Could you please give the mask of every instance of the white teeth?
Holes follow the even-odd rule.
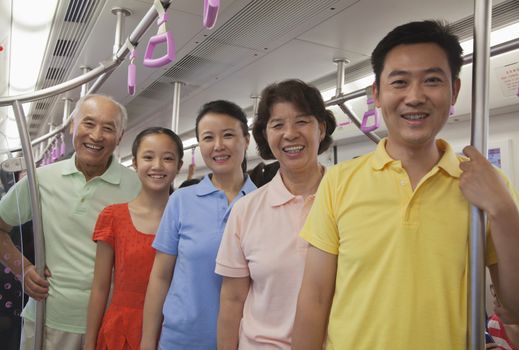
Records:
[[[149,175],[150,177],[156,179],[160,179],[165,178],[165,175]]]
[[[414,114],[410,115],[403,115],[403,118],[407,120],[421,120],[426,118],[427,116],[427,114]]]
[[[223,160],[225,160],[229,158],[229,156],[218,156],[214,157],[214,160],[218,161]]]
[[[95,150],[99,150],[103,148],[100,146],[95,145],[91,144],[84,144],[86,148],[87,148]]]
[[[301,151],[304,147],[302,146],[287,146],[289,147],[284,147],[283,150],[284,151],[288,153],[296,153]]]

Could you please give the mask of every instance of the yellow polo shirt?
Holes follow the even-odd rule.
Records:
[[[438,140],[437,146],[445,152],[438,164],[427,174],[413,191],[407,174],[400,162],[390,158],[385,149],[385,139],[379,143],[375,152],[338,165],[328,171],[321,183],[313,206],[301,233],[302,237],[319,249],[338,256],[336,287],[330,314],[326,349],[389,350],[466,349],[468,261],[469,205],[459,188],[460,164],[462,157],[456,155],[445,141]],[[497,263],[494,247],[489,243],[487,251],[487,266]]]

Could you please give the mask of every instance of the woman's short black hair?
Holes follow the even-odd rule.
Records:
[[[303,113],[314,116],[318,122],[325,124],[325,136],[319,145],[318,154],[321,154],[329,148],[333,141],[331,136],[336,127],[336,121],[332,112],[326,109],[322,96],[318,89],[298,79],[290,79],[278,83],[274,83],[268,86],[262,91],[258,109],[258,113],[254,121],[252,131],[253,136],[256,142],[258,151],[261,157],[266,160],[275,159],[266,139],[266,129],[274,104],[282,102],[290,102]]]

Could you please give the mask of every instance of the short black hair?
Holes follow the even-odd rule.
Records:
[[[187,179],[182,182],[179,187],[180,188],[186,187],[197,184],[202,180],[199,178],[193,178],[191,179]]]
[[[266,160],[275,159],[267,141],[265,132],[274,104],[281,102],[290,102],[302,112],[315,117],[319,123],[325,123],[325,136],[319,145],[318,154],[322,153],[329,148],[333,141],[331,136],[336,128],[336,121],[332,112],[326,109],[322,96],[317,88],[302,81],[297,79],[289,79],[278,83],[274,83],[268,86],[262,91],[260,101],[258,107],[258,113],[253,124],[252,133],[257,145],[258,152],[262,158]]]
[[[132,145],[132,154],[133,158],[136,158],[138,150],[143,138],[148,135],[161,134],[167,135],[175,143],[177,150],[179,159],[178,160],[178,165],[182,161],[184,154],[183,145],[182,141],[179,136],[170,129],[162,127],[150,127],[141,131],[136,137]]]
[[[453,82],[458,78],[461,67],[463,63],[463,50],[460,45],[458,37],[453,32],[450,26],[442,21],[432,20],[426,20],[424,21],[416,21],[401,25],[395,28],[390,32],[381,40],[373,51],[371,57],[371,62],[373,70],[375,74],[375,82],[378,89],[380,86],[380,77],[384,67],[385,58],[390,51],[397,46],[402,45],[426,43],[435,43],[443,49],[447,56],[451,72],[451,78]]]
[[[267,164],[261,162],[252,169],[248,171],[249,176],[252,182],[259,188],[271,181],[278,171],[280,167],[279,161],[277,161]]]

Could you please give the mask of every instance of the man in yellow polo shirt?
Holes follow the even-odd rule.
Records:
[[[457,39],[446,26],[434,21],[412,22],[395,28],[376,47],[371,58],[376,78],[373,89],[377,107],[381,108],[389,136],[381,141],[374,152],[341,164],[329,170],[322,181],[313,206],[301,234],[311,245],[307,257],[303,282],[299,297],[293,337],[293,349],[321,349],[324,340],[327,349],[387,350],[435,349],[466,350],[467,310],[469,205],[473,204],[485,211],[490,223],[489,242],[486,261],[502,302],[519,316],[519,227],[518,198],[505,177],[499,172],[473,147],[465,147],[464,152],[468,158],[457,156],[446,142],[435,137],[448,119],[450,106],[455,103],[460,87],[459,73],[462,62],[462,50]]]
[[[71,158],[37,169],[41,201],[47,270],[45,278],[39,276],[34,267],[14,246],[8,234],[12,227],[31,220],[29,193],[26,178],[17,183],[0,202],[0,250],[1,262],[23,281],[26,293],[31,297],[22,314],[24,320],[21,349],[32,349],[34,339],[35,301],[46,299],[46,313],[43,349],[51,350],[64,349],[69,350],[82,349],[86,323],[87,306],[93,275],[96,246],[92,239],[92,233],[99,212],[109,204],[129,201],[136,196],[141,186],[135,172],[122,166],[112,155],[122,136],[127,120],[125,108],[111,98],[103,95],[89,95],[79,100],[73,114],[73,142],[75,153]]]

